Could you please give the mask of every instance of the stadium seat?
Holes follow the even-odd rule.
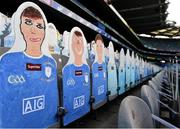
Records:
[[[152,113],[149,107],[141,98],[134,96],[128,96],[122,100],[119,110],[118,119],[118,128],[155,128],[154,121],[156,121],[160,123],[167,128],[177,128],[177,127],[153,114]]]

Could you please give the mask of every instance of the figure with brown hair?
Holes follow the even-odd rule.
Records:
[[[104,51],[105,53],[104,46],[104,42],[102,36],[99,34],[97,34],[95,38],[95,60],[93,64],[92,65],[92,94],[95,98],[95,102],[93,104],[93,109],[96,109],[103,105],[107,102],[107,95],[106,97],[107,91],[107,80],[106,69],[105,56]]]
[[[32,7],[27,7],[23,12],[21,16],[21,22],[20,26],[21,32],[26,43],[26,46],[25,53],[28,55],[36,57],[40,56],[42,54],[41,49],[41,45],[44,39],[45,35],[45,28],[44,21],[40,12]]]
[[[45,16],[43,12],[40,7],[35,4],[31,2],[26,2],[19,6],[19,7],[15,13],[13,26],[15,30],[15,40],[14,44],[11,49],[0,58],[0,76],[3,80],[3,83],[0,84],[0,89],[3,94],[0,95],[0,108],[1,106],[0,114],[0,127],[3,128],[46,128],[51,125],[57,123],[57,118],[55,117],[57,113],[58,101],[57,76],[56,71],[56,63],[48,50],[47,37],[48,36],[46,32],[47,21]],[[1,119],[2,115],[4,119]]]

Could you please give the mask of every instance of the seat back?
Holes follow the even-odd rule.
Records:
[[[147,104],[141,99],[135,96],[129,96],[124,99],[123,100],[121,103],[118,116],[118,128],[153,128],[153,122],[151,112]]]
[[[157,85],[152,82],[154,81],[149,80],[148,85],[152,87],[155,91],[157,94],[159,91],[159,90],[157,86],[155,86]],[[158,100],[159,98],[159,93],[158,95]]]
[[[153,88],[149,86],[145,85],[143,85],[143,87],[141,89],[141,98],[147,103],[151,110],[154,115],[159,116],[159,112],[160,108],[159,110],[159,104],[157,100],[157,95]]]

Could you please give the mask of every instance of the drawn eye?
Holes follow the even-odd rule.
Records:
[[[41,24],[37,24],[36,27],[40,29],[44,29],[45,27]]]
[[[32,21],[29,19],[25,19],[25,24],[28,25],[33,25]]]

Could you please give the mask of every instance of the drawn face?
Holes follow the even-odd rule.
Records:
[[[82,36],[78,36],[74,33],[72,37],[72,49],[76,59],[77,56],[78,58],[81,57],[81,59],[84,51],[83,37]]]
[[[96,50],[98,58],[98,61],[102,61],[103,55],[103,50],[104,46],[102,41],[101,40],[97,40],[96,43]]]
[[[33,18],[22,16],[21,19],[21,26],[20,24],[22,35],[23,33],[24,40],[26,41],[27,47],[30,46],[32,46],[40,48],[42,43],[45,36],[45,29],[44,20],[41,18]]]

